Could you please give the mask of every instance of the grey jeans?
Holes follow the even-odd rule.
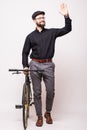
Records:
[[[36,62],[32,60],[30,63],[30,69],[35,70],[45,70],[42,72],[37,72],[31,71],[30,73],[32,81],[34,94],[34,100],[35,104],[36,114],[38,116],[42,115],[42,107],[41,92],[41,81],[43,80],[45,84],[46,88],[46,111],[49,112],[52,110],[53,101],[55,92],[55,88],[54,85],[55,87],[55,81],[54,83],[55,78],[54,74],[55,70],[55,64],[52,62],[48,62],[42,63]]]

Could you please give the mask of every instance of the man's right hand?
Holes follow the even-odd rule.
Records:
[[[30,74],[29,73],[29,68],[28,67],[24,67],[23,71],[24,69],[23,73],[26,75]]]

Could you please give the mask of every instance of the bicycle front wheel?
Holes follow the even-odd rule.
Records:
[[[30,105],[29,96],[30,98],[29,91],[29,85],[25,84],[24,83],[23,89],[22,98],[23,112],[23,123],[24,129],[26,129],[28,125],[29,111],[29,103]]]

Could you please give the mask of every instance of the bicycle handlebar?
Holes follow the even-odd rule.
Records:
[[[25,71],[22,69],[9,69],[9,71]],[[27,69],[27,71],[28,71],[28,70]]]
[[[41,72],[45,70],[35,70],[25,69],[27,70],[21,69],[9,69],[10,72],[16,72],[12,74],[19,74],[23,71],[28,72],[26,71],[30,71]]]

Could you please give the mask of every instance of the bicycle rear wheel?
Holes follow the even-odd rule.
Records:
[[[29,111],[29,109],[30,105],[29,107],[30,103],[30,98],[29,100],[30,94],[29,89],[29,85],[25,84],[24,83],[23,89],[22,98],[23,112],[23,123],[24,129],[26,129],[28,125]]]

